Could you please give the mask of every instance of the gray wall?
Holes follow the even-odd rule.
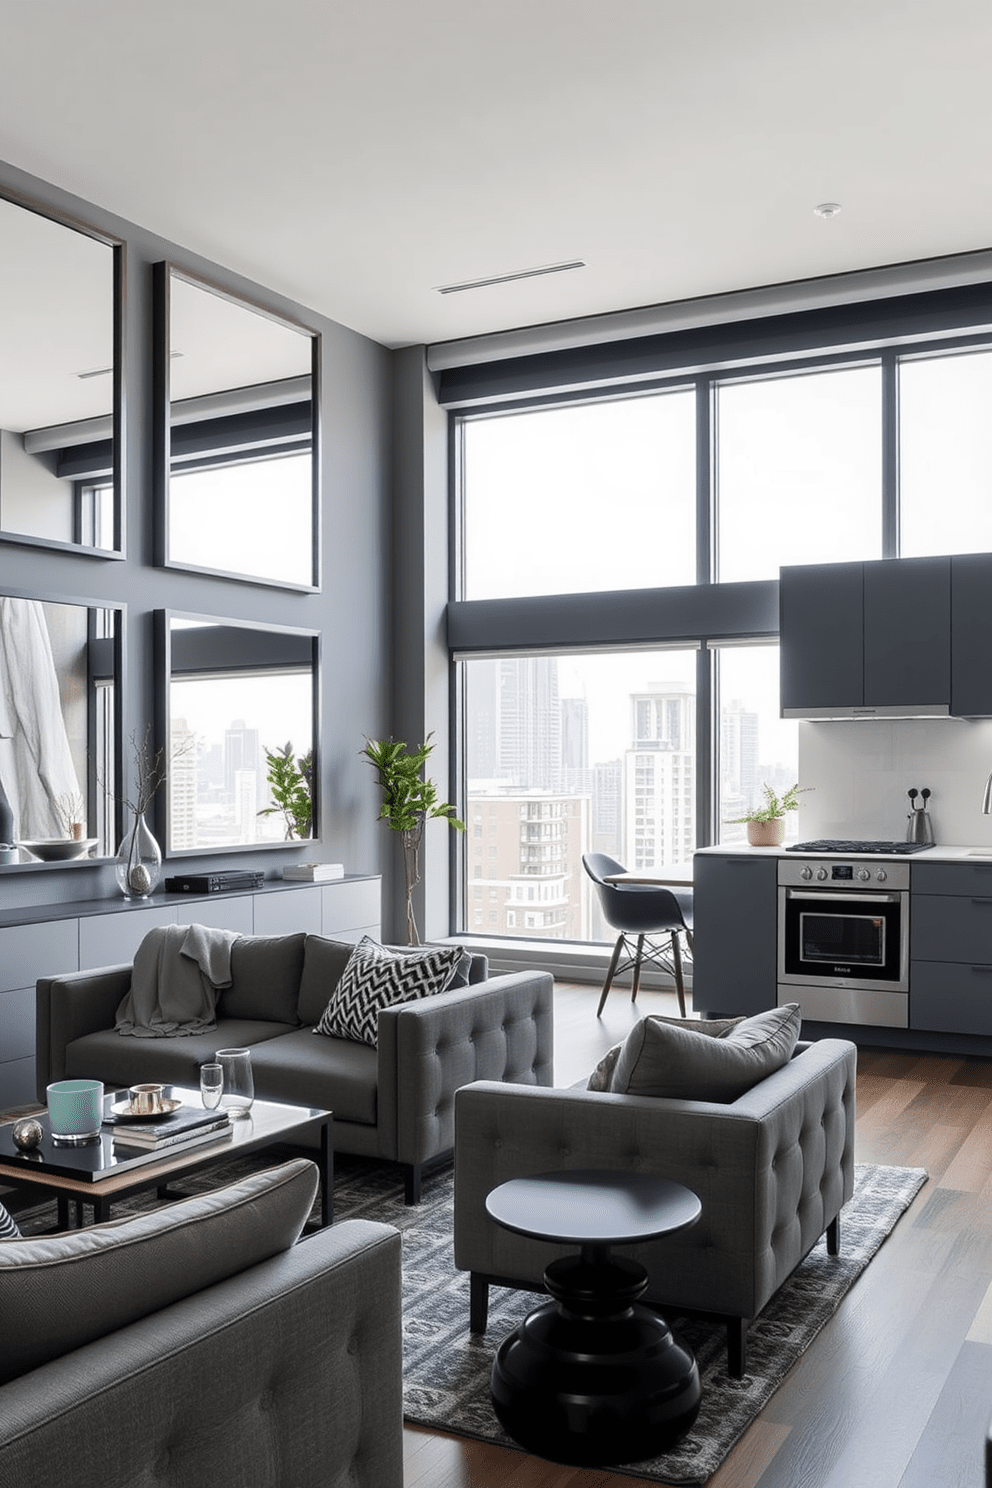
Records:
[[[392,641],[391,496],[392,354],[376,344],[177,246],[0,162],[0,183],[126,242],[127,558],[122,563],[0,542],[0,589],[29,590],[50,598],[126,604],[125,769],[132,763],[128,735],[155,718],[158,681],[154,674],[153,611],[163,608],[320,630],[324,641],[320,744],[322,835],[319,857],[344,862],[347,872],[388,873],[392,846],[376,819],[379,803],[372,772],[360,755],[365,734],[387,734],[393,729],[390,662]],[[164,259],[307,322],[323,334],[323,470],[322,593],[296,594],[199,574],[176,572],[154,567],[152,424],[152,264]],[[62,870],[0,873],[0,909],[117,895],[112,866]],[[299,861],[302,853],[277,850],[166,860],[166,872],[242,866],[259,867],[271,878],[283,862]]]

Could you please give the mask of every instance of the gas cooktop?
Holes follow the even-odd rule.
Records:
[[[889,842],[882,841],[835,839],[824,839],[791,845],[786,850],[790,852],[827,853],[849,856],[857,854],[881,856],[913,854],[927,849],[931,844],[902,841]]]

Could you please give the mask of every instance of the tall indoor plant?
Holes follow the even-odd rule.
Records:
[[[291,740],[280,749],[271,750],[265,745],[264,752],[268,768],[266,778],[270,786],[274,805],[262,809],[256,814],[264,816],[282,813],[286,826],[286,840],[311,838],[312,834],[312,750],[294,758]]]
[[[413,904],[413,892],[420,880],[419,856],[425,822],[430,819],[445,819],[456,830],[465,831],[465,824],[455,816],[455,806],[439,800],[437,788],[422,772],[433,749],[431,733],[421,745],[412,750],[404,741],[366,739],[364,753],[377,772],[378,782],[383,792],[383,803],[378,817],[401,835],[404,864],[407,940],[410,945],[420,945]]]

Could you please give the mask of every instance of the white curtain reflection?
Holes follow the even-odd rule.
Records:
[[[82,796],[71,753],[62,711],[57,676],[43,606],[39,601],[0,596],[0,778],[13,810],[15,839],[61,837],[67,834],[55,806],[59,798]]]

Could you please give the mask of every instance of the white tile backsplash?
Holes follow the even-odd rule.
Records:
[[[930,807],[936,844],[992,846],[992,816],[982,815],[981,806],[986,781],[992,769],[992,720],[932,719],[801,722],[799,726],[799,780],[813,789],[800,797],[799,840],[848,837],[901,840],[906,836],[909,787],[931,788]]]

